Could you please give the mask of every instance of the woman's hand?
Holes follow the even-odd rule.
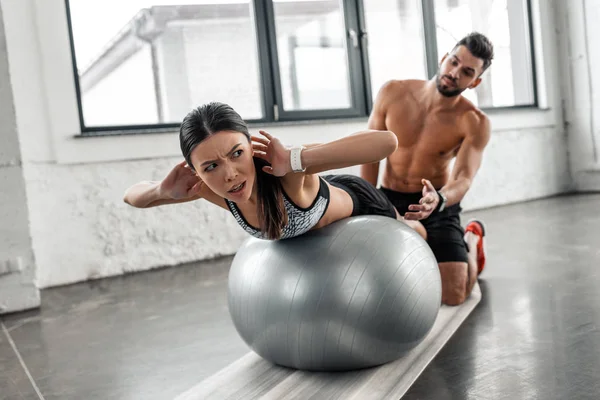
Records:
[[[278,138],[275,137],[264,131],[259,131],[264,137],[252,136],[254,156],[262,159],[268,162],[271,165],[263,167],[264,172],[277,176],[284,176],[292,171],[290,160],[290,150],[285,147]]]
[[[193,197],[200,193],[203,183],[192,169],[187,164],[185,160],[175,166],[162,181],[159,186],[160,197],[164,199],[172,199],[176,200],[192,198]]]

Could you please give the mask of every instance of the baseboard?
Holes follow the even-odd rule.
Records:
[[[575,185],[577,192],[583,193],[596,192],[600,192],[600,169],[595,170],[588,170],[580,171],[574,174],[575,181]]]

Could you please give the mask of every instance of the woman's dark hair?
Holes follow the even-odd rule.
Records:
[[[244,134],[250,143],[251,137],[246,124],[239,114],[229,105],[217,102],[212,102],[194,109],[186,115],[181,125],[179,134],[181,151],[189,166],[193,168],[191,160],[191,153],[196,146],[211,136],[221,131],[235,131]],[[279,178],[264,172],[263,167],[270,164],[259,158],[253,158],[257,176],[256,182],[258,198],[257,211],[261,230],[270,239],[280,239],[283,228],[287,223],[287,214],[284,207],[283,198],[283,190]]]

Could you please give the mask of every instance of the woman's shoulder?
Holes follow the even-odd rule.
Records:
[[[300,172],[298,173],[292,173],[288,174],[280,179],[282,186],[286,191],[286,193],[293,192],[312,191],[313,188],[318,188],[321,183],[321,177],[317,174],[308,174]]]
[[[284,192],[294,203],[300,207],[307,207],[312,203],[319,192],[320,184],[321,184],[319,175],[315,174],[295,173],[290,173],[280,179]]]

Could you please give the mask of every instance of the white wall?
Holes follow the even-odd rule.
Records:
[[[45,287],[191,261],[233,253],[246,236],[225,211],[212,208],[202,202],[147,210],[136,210],[122,203],[122,195],[127,186],[141,179],[160,179],[180,158],[176,133],[93,138],[74,138],[79,130],[78,116],[63,0],[0,0],[8,22],[6,28],[11,75],[15,94],[15,107],[22,146],[33,246],[38,267],[37,286]],[[570,182],[565,138],[562,126],[557,71],[554,64],[556,49],[553,25],[539,24],[544,46],[537,51],[544,62],[538,61],[540,83],[547,92],[548,109],[526,109],[491,113],[493,136],[480,173],[464,204],[466,210],[544,197],[569,190]],[[366,121],[324,123],[311,123],[267,128],[289,144],[333,139],[365,127]],[[552,10],[542,4],[542,21],[553,20]]]
[[[33,283],[35,272],[35,262],[30,235],[26,188],[14,105],[13,92],[10,76],[6,47],[2,10],[0,9],[0,189],[0,314],[18,311],[38,306],[40,302],[39,291]]]
[[[30,193],[34,193],[29,202],[36,256],[38,260],[37,284],[42,287],[147,269],[153,266],[170,265],[233,253],[242,236],[224,211],[214,209],[204,202],[146,210],[133,209],[122,202],[123,191],[133,182],[143,179],[161,179],[176,159],[155,159],[150,160],[79,166],[61,165],[32,165],[28,184]]]
[[[561,85],[563,93],[568,129],[570,164],[576,189],[580,191],[600,191],[600,80],[598,73],[600,66],[600,49],[597,44],[600,37],[600,25],[597,21],[600,17],[600,2],[596,0],[585,0],[571,3],[564,2],[556,1],[559,38],[561,67],[565,73]]]
[[[554,127],[513,130],[494,133],[486,150],[482,165],[476,179],[464,200],[464,210],[471,210],[534,199],[543,197],[553,194],[567,192],[571,190],[570,174],[568,164],[566,139],[561,130]]]

